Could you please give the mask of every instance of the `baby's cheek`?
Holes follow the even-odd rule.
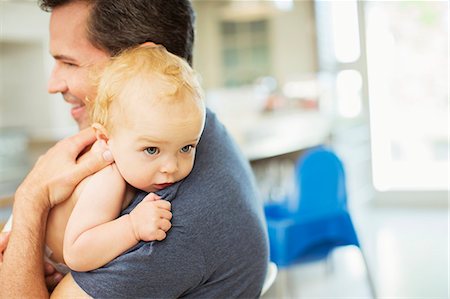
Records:
[[[134,172],[133,170],[132,172],[127,174],[128,180],[128,182],[136,188],[143,190],[146,190],[149,186],[153,184],[153,178],[151,174],[145,171],[140,171],[136,168]]]

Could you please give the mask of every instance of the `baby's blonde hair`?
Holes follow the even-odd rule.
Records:
[[[191,98],[195,101],[201,101],[203,97],[203,92],[201,88],[196,74],[186,61],[179,57],[170,53],[162,46],[140,46],[128,49],[117,56],[113,57],[101,72],[97,73],[97,77],[95,80],[97,83],[97,95],[94,101],[87,99],[87,106],[89,111],[91,123],[99,123],[108,129],[112,129],[111,112],[111,105],[121,94],[124,88],[134,79],[143,79],[150,84],[152,79],[157,78],[168,84],[164,84],[164,98],[177,99],[181,97],[186,97]]]

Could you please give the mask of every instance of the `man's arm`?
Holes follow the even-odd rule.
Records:
[[[3,257],[3,263],[0,270],[0,298],[32,297],[45,298],[49,296],[45,283],[43,257],[46,224],[49,211],[52,207],[68,198],[78,183],[84,178],[101,169],[112,162],[111,154],[103,149],[86,153],[87,157],[81,161],[76,161],[81,152],[95,141],[95,135],[93,129],[86,129],[75,135],[59,142],[44,155],[40,157],[34,167],[16,191],[13,209],[14,220],[9,242]]]
[[[44,262],[44,268],[46,284],[49,290],[53,290],[54,288],[64,276],[61,273],[57,272],[55,268],[50,263]],[[7,247],[8,242],[12,224],[12,218],[13,220],[12,213],[6,225],[3,228],[0,234],[0,268],[1,270],[1,265],[3,261],[3,254]]]

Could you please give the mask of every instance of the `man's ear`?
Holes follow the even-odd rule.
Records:
[[[156,44],[152,42],[145,42],[141,44],[140,43],[139,47],[147,47],[151,48],[152,47],[156,47],[160,45],[158,44]]]
[[[93,125],[92,123],[92,128],[94,129],[97,140],[101,141],[102,140],[106,142],[107,143],[109,139],[109,137],[108,132],[104,126],[98,123],[94,123]]]

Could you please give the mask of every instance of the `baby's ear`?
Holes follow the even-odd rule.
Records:
[[[102,140],[106,142],[108,142],[109,139],[108,132],[104,126],[98,123],[95,123],[91,125],[94,130],[96,135],[97,140],[101,141]]]

